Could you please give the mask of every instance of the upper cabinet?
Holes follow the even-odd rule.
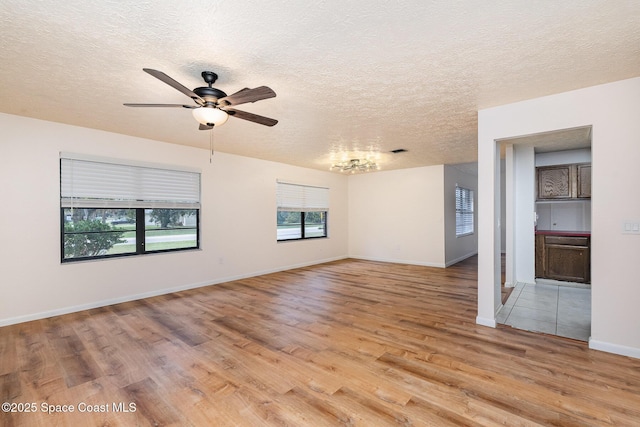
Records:
[[[591,198],[591,164],[577,164],[577,198]]]
[[[537,176],[537,194],[539,200],[558,199],[591,198],[591,164],[569,164],[567,165],[559,165],[540,167],[536,168]]]
[[[557,166],[541,167],[537,168],[538,199],[546,199],[569,198],[571,197],[572,192],[571,165],[561,165]]]

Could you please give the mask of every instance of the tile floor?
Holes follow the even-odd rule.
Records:
[[[496,318],[498,323],[509,325],[515,328],[551,334],[584,341],[589,341],[591,326],[591,292],[589,288],[571,287],[562,285],[544,284],[539,283],[534,285],[530,284],[517,284]]]

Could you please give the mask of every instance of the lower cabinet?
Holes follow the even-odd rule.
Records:
[[[536,235],[536,277],[565,281],[586,283],[590,283],[590,238],[581,236],[540,235]]]

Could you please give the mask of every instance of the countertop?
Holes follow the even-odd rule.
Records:
[[[551,235],[560,236],[581,237],[591,237],[591,231],[573,231],[551,230],[536,230],[535,233],[537,235]]]

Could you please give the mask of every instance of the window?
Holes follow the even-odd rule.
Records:
[[[455,195],[456,199],[456,237],[468,235],[474,233],[474,197],[473,190],[468,189],[456,186],[456,191]]]
[[[277,241],[294,240],[327,237],[327,221],[329,192],[328,188],[308,186],[278,182],[277,187]]]
[[[62,262],[91,259],[143,254],[199,248],[200,178],[200,173],[192,170],[174,169],[158,165],[125,163],[117,160],[92,158],[64,153],[60,155],[60,174],[61,258]]]

